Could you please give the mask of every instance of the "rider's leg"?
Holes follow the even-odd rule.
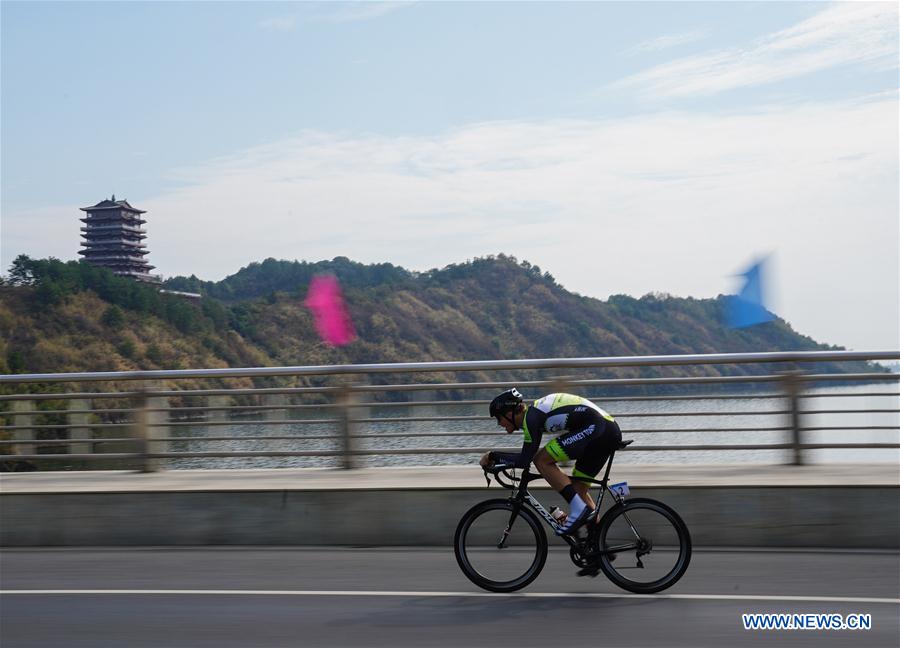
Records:
[[[582,523],[587,514],[593,509],[588,506],[588,502],[578,494],[572,482],[559,468],[556,463],[559,458],[569,459],[554,439],[536,454],[534,462],[540,474],[547,480],[549,484],[563,496],[569,507],[568,516],[563,526],[557,533],[568,533]]]
[[[570,506],[570,515],[574,507],[578,513],[586,504],[583,498],[573,504],[573,499],[580,498],[571,479],[563,473],[557,464],[557,460],[554,454],[560,454],[550,443],[548,446],[542,449],[535,455],[534,462],[539,472],[554,489],[561,494]]]
[[[571,484],[574,491],[592,511],[595,506],[589,494],[590,483],[575,479],[569,479],[558,467],[557,462],[576,460],[576,469],[572,476],[584,475],[581,471],[583,460],[583,455],[590,442],[591,434],[584,434],[588,431],[592,432],[595,426],[591,426],[587,430],[565,433],[558,438],[551,441],[536,455],[534,462],[541,474],[556,491],[562,492],[563,488]]]
[[[573,472],[572,484],[578,494],[587,504],[593,510],[596,506],[590,494],[591,482],[587,482],[576,478],[580,476],[584,476],[593,478],[593,475],[588,475],[583,473],[576,468]]]
[[[535,456],[534,463],[542,477],[547,481],[554,490],[560,492],[568,485],[573,483],[563,472],[558,466],[555,459],[543,447]]]
[[[593,509],[595,505],[589,494],[589,489],[593,486],[593,482],[581,480],[577,477],[583,477],[594,479],[606,463],[621,440],[621,433],[616,422],[604,422],[600,426],[599,434],[595,434],[581,450],[581,455],[577,460],[572,473],[572,481],[576,491]]]

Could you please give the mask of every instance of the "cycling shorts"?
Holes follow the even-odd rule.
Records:
[[[558,463],[566,461],[575,460],[572,476],[594,478],[621,442],[621,432],[617,423],[598,416],[591,424],[579,430],[567,431],[547,444],[544,448],[551,457]]]

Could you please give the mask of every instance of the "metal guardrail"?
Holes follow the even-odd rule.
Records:
[[[854,442],[852,437],[839,443],[810,440],[809,433],[836,430],[849,432],[900,430],[895,416],[889,425],[812,425],[808,417],[898,414],[900,410],[888,407],[812,410],[805,404],[825,395],[808,391],[808,385],[838,382],[870,385],[866,392],[828,393],[828,397],[896,397],[900,373],[805,373],[800,367],[810,363],[837,363],[900,359],[900,352],[817,352],[732,354],[342,365],[325,366],[51,374],[0,375],[0,390],[55,389],[54,393],[0,393],[0,461],[22,466],[22,462],[130,462],[147,471],[162,469],[167,460],[233,457],[334,457],[344,468],[354,467],[361,456],[417,454],[466,455],[497,448],[495,426],[482,413],[458,415],[460,409],[483,411],[493,392],[515,384],[528,392],[572,391],[586,396],[613,412],[627,435],[647,435],[631,451],[668,452],[771,450],[789,451],[793,464],[804,463],[804,451],[822,449],[900,450],[900,442]],[[714,366],[775,365],[775,372],[744,375],[687,375],[643,377],[595,377],[590,373],[676,367],[709,374]],[[740,443],[646,443],[650,438],[666,439],[668,435],[692,433],[738,435],[769,433],[783,436],[781,441]],[[301,447],[315,441],[333,447],[173,451],[171,446],[221,442],[291,442]],[[295,382],[275,387],[212,387],[170,388],[184,380],[224,382],[232,378]],[[476,436],[492,443],[443,447],[393,447],[393,440],[462,439]],[[523,380],[466,380],[466,375],[502,372],[554,373],[546,378]],[[375,384],[375,380],[390,374],[427,376],[422,381]],[[260,434],[259,430],[279,427],[294,431],[309,427],[314,433]],[[404,427],[440,423],[446,429],[411,432]],[[372,415],[387,408],[412,411],[412,415]],[[178,436],[178,429],[203,427],[207,433]],[[696,388],[731,389],[729,393],[689,393]],[[123,382],[138,388],[115,389],[108,386]],[[668,401],[669,411],[652,410],[662,401]],[[768,386],[762,393],[746,391],[749,386]],[[626,394],[628,389],[670,392]],[[416,416],[418,407],[436,410]],[[696,424],[705,419],[715,422],[712,427]],[[364,426],[387,428],[363,433]],[[208,433],[224,426],[226,434]],[[425,392],[436,392],[430,399],[421,398]],[[251,425],[257,433],[241,433]],[[643,423],[630,428],[628,419]],[[71,391],[58,391],[61,383]],[[631,410],[642,402],[645,409]],[[700,402],[700,410],[688,406]]]

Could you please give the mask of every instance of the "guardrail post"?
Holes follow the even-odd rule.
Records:
[[[12,401],[11,412],[17,415],[10,418],[13,425],[21,425],[23,420],[25,424],[32,425],[34,422],[35,402],[31,400],[18,400]],[[31,441],[35,439],[35,429],[31,428],[15,429],[13,437],[15,441]],[[28,443],[16,443],[16,454],[25,455],[31,455],[35,454],[36,448],[34,444]]]
[[[90,409],[90,403],[86,400],[73,400],[69,402],[69,410],[83,410],[68,413],[68,423],[73,426],[69,430],[69,440],[80,439],[90,440],[92,435],[91,430],[88,426],[90,414],[86,410]],[[90,454],[93,450],[93,444],[88,442],[83,443],[69,444],[69,454]]]
[[[356,467],[356,463],[353,452],[355,449],[355,441],[352,437],[355,425],[353,420],[354,408],[357,399],[349,384],[342,384],[340,390],[337,395],[337,400],[339,415],[340,436],[341,444],[341,468],[346,469],[352,469]]]
[[[569,376],[558,376],[553,378],[550,387],[552,393],[571,393],[571,381],[573,379]]]
[[[141,445],[142,463],[141,472],[155,472],[165,468],[165,459],[153,456],[168,451],[168,442],[159,440],[169,436],[168,426],[164,425],[168,418],[168,400],[164,397],[156,397],[148,396],[148,392],[159,390],[160,384],[154,381],[147,381],[140,390],[135,402],[135,435]]]
[[[803,387],[802,371],[789,371],[784,374],[783,383],[789,409],[792,452],[792,465],[803,465],[803,454],[800,447],[802,443],[802,428],[801,421],[802,415],[799,397]]]

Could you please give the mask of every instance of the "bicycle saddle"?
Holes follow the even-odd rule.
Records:
[[[620,450],[625,448],[635,440],[631,439],[629,440],[624,440],[620,442],[617,448],[618,449]]]

